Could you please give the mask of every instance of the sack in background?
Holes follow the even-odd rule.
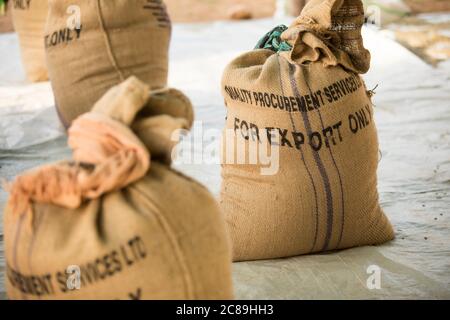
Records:
[[[73,151],[73,161],[44,166],[18,177],[10,188],[11,194],[4,216],[5,254],[7,269],[5,280],[9,299],[232,299],[231,266],[231,249],[224,222],[215,199],[204,187],[170,168],[170,154],[175,143],[171,138],[175,129],[189,129],[193,121],[192,107],[188,99],[179,91],[173,89],[154,93],[149,99],[149,87],[133,77],[112,89],[94,106],[93,111],[78,118],[69,130],[69,144]]]
[[[228,112],[225,136],[231,136],[225,142],[222,173],[223,180],[220,203],[226,218],[233,245],[234,261],[278,258],[358,246],[380,244],[394,238],[393,229],[379,205],[377,189],[377,169],[379,158],[378,142],[371,96],[359,74],[367,72],[370,65],[370,54],[364,47],[360,31],[365,17],[361,0],[311,0],[289,29],[278,27],[268,34],[259,45],[260,49],[243,54],[230,63],[224,73],[222,87]],[[278,145],[270,156],[272,165],[279,162],[279,169],[273,174],[261,170],[270,167],[265,159],[253,151],[253,164],[251,150],[266,150]],[[238,162],[239,150],[245,150],[242,162]]]
[[[18,35],[20,44],[22,60],[28,79],[33,82],[48,81],[48,73],[46,63],[44,43],[43,41],[44,35],[44,31],[48,10],[48,4],[47,0],[29,0],[25,1],[12,1],[11,7],[14,27]]]
[[[165,87],[167,83],[168,63],[168,53],[171,31],[171,23],[164,4],[159,0],[152,1],[142,0],[95,0],[91,1],[75,0],[49,0],[49,16],[45,34],[47,60],[57,107],[61,118],[66,127],[79,115],[90,110],[94,103],[106,93],[109,88],[120,83],[130,76],[135,75],[153,89]]]

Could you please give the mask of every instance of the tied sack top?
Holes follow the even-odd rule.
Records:
[[[150,154],[148,150],[155,148],[155,158],[162,157],[167,162],[169,158],[171,148],[175,145],[166,141],[164,146],[157,140],[166,133],[181,129],[189,129],[193,120],[192,108],[187,108],[186,118],[174,118],[167,115],[161,115],[150,118],[134,119],[149,98],[149,87],[132,76],[123,84],[110,91],[97,102],[92,111],[81,116],[73,123],[68,132],[69,136],[68,143],[73,151],[73,162],[67,162],[46,166],[17,178],[13,185],[9,187],[11,194],[11,202],[15,211],[21,213],[30,210],[30,202],[49,203],[69,208],[77,208],[86,200],[98,199],[103,194],[123,188],[145,176],[150,167]],[[153,91],[153,95],[168,89]],[[132,128],[136,129],[137,135],[133,132]]]
[[[364,9],[361,0],[311,0],[306,5],[301,14],[281,36],[282,40],[288,42],[293,49],[287,55],[290,60],[299,64],[304,64],[310,62],[322,61],[324,67],[340,65],[347,70],[360,74],[366,73],[370,67],[370,52],[364,48],[361,32],[361,28],[364,23]]]

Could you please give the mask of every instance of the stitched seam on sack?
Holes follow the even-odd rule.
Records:
[[[182,269],[187,276],[183,277],[186,287],[188,299],[195,299],[197,298],[195,293],[192,274],[184,255],[182,250],[173,232],[170,224],[164,216],[160,213],[161,211],[158,205],[142,190],[136,185],[128,187],[131,189],[136,189],[140,195],[158,209],[157,212],[152,212],[162,228],[164,232],[169,239],[171,245],[174,250],[175,255],[180,264]]]
[[[103,0],[97,0],[97,9],[98,21],[99,23],[104,37],[105,43],[107,50],[109,59],[117,74],[119,75],[120,81],[124,81],[126,79],[125,78],[122,72],[117,63],[116,57],[115,57],[113,51],[112,53],[111,43],[110,39],[109,34],[106,29],[105,24],[103,17],[100,2]]]
[[[312,177],[311,171],[307,165],[304,154],[303,148],[300,146],[301,157],[311,183],[313,187],[315,202],[315,234],[313,244],[310,253],[312,253],[317,243],[318,234],[318,230],[319,220],[317,191],[316,186]],[[283,85],[281,74],[280,56],[278,53],[277,58],[278,66],[279,70],[279,74],[280,86],[283,96],[285,95]],[[292,127],[295,133],[297,131],[294,120],[292,112],[289,112]]]

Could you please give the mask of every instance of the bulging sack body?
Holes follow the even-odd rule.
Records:
[[[192,123],[192,109],[188,99],[178,91],[172,90],[153,95],[148,102],[148,87],[134,78],[130,79],[108,92],[96,105],[93,110],[77,119],[69,130],[69,143],[73,151],[74,161],[45,166],[18,177],[10,189],[11,194],[4,217],[7,295],[11,299],[229,299],[233,297],[231,279],[231,251],[223,220],[215,200],[205,188],[194,181],[170,169],[170,152],[175,142],[171,141],[171,133],[177,129],[188,129]]]
[[[48,10],[48,0],[18,0],[12,2],[12,12],[14,27],[19,37],[22,60],[28,79],[33,82],[48,81],[48,74],[46,64],[45,51],[43,39]]]
[[[49,16],[45,33],[45,45],[50,78],[51,79],[57,107],[62,122],[67,126],[79,115],[88,111],[92,106],[109,88],[120,83],[130,76],[135,75],[153,89],[167,86],[168,53],[171,31],[171,23],[165,7],[161,0],[150,1],[146,0],[95,0],[91,1],[77,0],[49,0]]]
[[[363,46],[360,31],[364,17],[361,1],[312,0],[305,8],[302,14],[291,27],[282,33],[282,38],[276,37],[285,29],[277,28],[259,43],[261,48],[241,55],[226,68],[223,79],[223,93],[228,110],[224,162],[222,170],[223,181],[220,204],[225,215],[232,240],[234,261],[285,257],[356,246],[380,244],[393,238],[394,234],[391,225],[379,205],[376,174],[379,157],[378,141],[371,96],[359,74],[368,71],[371,56]],[[239,156],[246,161],[238,162]]]

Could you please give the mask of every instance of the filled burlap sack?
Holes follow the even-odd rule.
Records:
[[[97,100],[111,87],[134,75],[154,89],[166,86],[168,69],[168,53],[171,31],[171,23],[162,0],[149,1],[145,0],[49,0],[49,16],[45,33],[45,43],[48,67],[57,106],[62,122],[67,126],[79,115],[88,111]]]
[[[11,6],[13,22],[15,30],[18,34],[21,51],[22,62],[24,66],[28,79],[33,82],[48,81],[48,75],[45,55],[44,40],[44,31],[48,10],[48,0],[18,0],[12,2]]]
[[[229,299],[233,297],[231,279],[231,250],[224,223],[216,202],[206,188],[170,168],[170,154],[175,142],[170,138],[176,129],[188,129],[194,120],[189,100],[177,90],[154,92],[149,99],[149,87],[135,78],[131,78],[122,84],[112,89],[94,106],[93,111],[78,117],[69,130],[69,144],[73,151],[73,161],[48,165],[29,172],[19,177],[8,187],[11,193],[4,217],[5,254],[7,269],[5,278],[9,299]]]
[[[233,245],[233,253],[235,261],[285,257],[357,246],[381,244],[395,237],[391,225],[380,207],[377,190],[377,169],[379,158],[379,149],[371,95],[359,74],[367,72],[370,65],[370,53],[364,48],[360,30],[364,20],[363,4],[358,0],[311,0],[298,19],[287,29],[279,26],[263,38],[258,45],[259,49],[241,55],[228,65],[223,76],[223,93],[228,111],[224,144],[223,181],[220,204],[226,218]],[[260,151],[268,149],[267,157]]]

